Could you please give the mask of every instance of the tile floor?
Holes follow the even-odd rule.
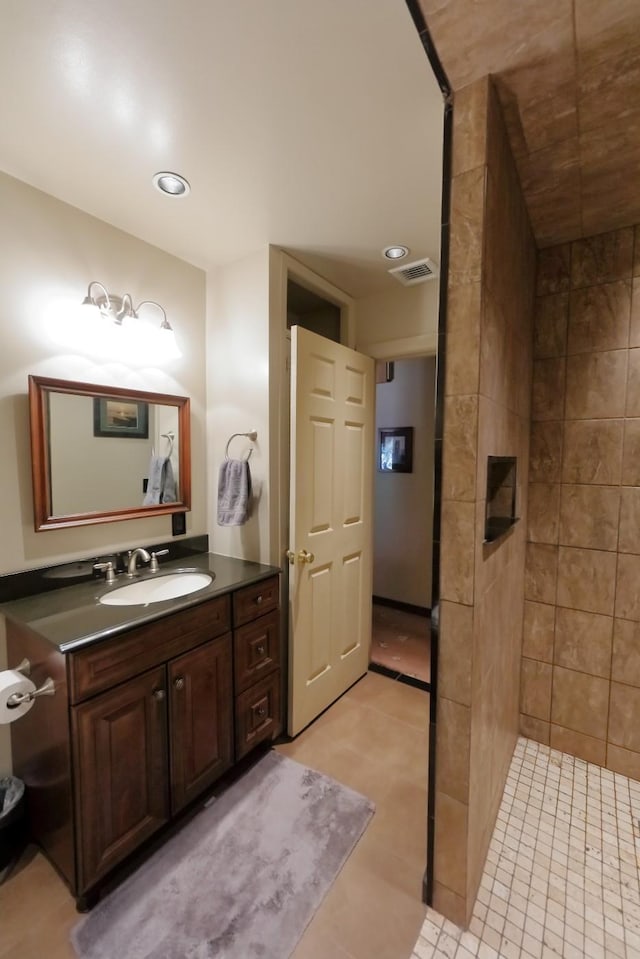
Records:
[[[293,959],[404,959],[410,955],[426,914],[420,896],[426,857],[426,803],[428,694],[382,676],[369,673],[293,742],[277,747],[282,753],[329,774],[371,797],[376,804],[376,813],[298,945]],[[73,959],[74,953],[68,941],[69,932],[78,919],[70,893],[48,862],[33,846],[29,848],[0,890],[0,959]]]
[[[418,615],[374,602],[373,607],[373,620],[371,660],[399,674],[410,676],[426,682],[430,682],[430,618]]]
[[[430,908],[411,959],[517,959],[583,959],[638,959],[640,955],[640,783],[525,739],[518,740],[469,929],[464,933]]]

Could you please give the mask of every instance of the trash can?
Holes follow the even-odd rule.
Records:
[[[0,779],[0,871],[8,866],[20,853],[25,845],[26,835],[25,804],[25,790],[24,783],[16,777],[10,776]]]

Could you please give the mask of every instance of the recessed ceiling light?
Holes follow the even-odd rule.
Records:
[[[185,178],[178,174],[167,171],[162,171],[154,175],[153,180],[154,186],[162,193],[173,196],[185,196],[189,194],[190,190],[190,184]]]
[[[392,245],[383,249],[382,254],[385,258],[392,259],[399,259],[407,256],[409,252],[409,248],[403,245]]]

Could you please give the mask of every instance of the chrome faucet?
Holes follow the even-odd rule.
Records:
[[[151,561],[151,556],[147,550],[143,548],[136,548],[128,553],[128,560],[127,575],[130,579],[136,574],[137,568],[137,561],[139,557],[143,563],[148,563]]]

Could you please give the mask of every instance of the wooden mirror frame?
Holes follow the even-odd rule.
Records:
[[[29,375],[29,402],[34,516],[35,531],[153,517],[160,515],[191,510],[190,401],[188,397],[98,385]],[[178,408],[178,429],[179,481],[180,499],[176,502],[143,507],[139,506],[111,511],[101,511],[54,516],[52,512],[50,473],[50,455],[47,426],[47,395],[51,392],[56,392],[96,397],[141,401]]]

